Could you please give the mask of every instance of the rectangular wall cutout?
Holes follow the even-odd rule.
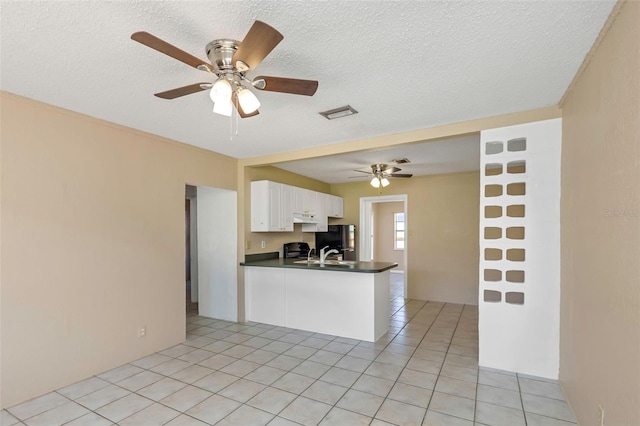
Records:
[[[523,160],[519,161],[513,161],[508,163],[507,166],[507,173],[512,174],[526,173],[526,162]]]
[[[510,152],[526,151],[526,138],[515,138],[517,139],[512,139],[507,142],[507,150]]]
[[[484,217],[487,218],[497,218],[502,216],[502,206],[485,206],[485,212]]]
[[[484,281],[493,282],[501,281],[502,279],[502,271],[495,269],[484,269]]]
[[[503,189],[502,185],[498,185],[492,184],[494,185],[485,185],[485,197],[492,197],[501,196],[503,193]]]
[[[506,255],[507,260],[511,261],[522,262],[525,260],[525,249],[522,249],[516,248],[514,249],[508,249]]]
[[[507,216],[510,217],[525,217],[525,206],[523,205],[510,205],[508,206],[507,207]]]
[[[509,239],[516,239],[520,240],[524,239],[525,233],[524,227],[508,227],[506,231],[506,237]]]
[[[506,281],[514,283],[524,283],[524,275],[525,275],[524,271],[520,270],[510,270],[506,272]]]
[[[498,227],[485,227],[484,230],[484,238],[487,239],[498,239],[502,238],[502,228]]]
[[[490,248],[486,248],[484,252],[484,259],[490,261],[501,260],[502,258],[502,250],[500,249]]]
[[[497,154],[503,152],[503,143],[501,142],[490,142],[486,143],[486,155],[490,155]]]
[[[524,293],[520,292],[507,292],[505,296],[505,301],[508,303],[512,304],[523,305],[524,303]]]
[[[523,182],[520,182],[516,183],[512,183],[507,185],[507,193],[508,195],[517,196],[521,196],[526,194],[526,184]]]
[[[502,296],[501,292],[492,290],[484,290],[484,302],[501,302],[502,298],[501,296]]]
[[[503,173],[503,165],[499,163],[490,163],[492,164],[487,164],[485,167],[485,176],[492,176],[499,175]]]

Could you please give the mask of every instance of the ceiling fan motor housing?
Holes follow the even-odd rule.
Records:
[[[233,62],[233,57],[241,43],[240,41],[229,39],[219,39],[211,42],[206,45],[206,54],[214,68],[213,72],[217,75],[236,72]]]

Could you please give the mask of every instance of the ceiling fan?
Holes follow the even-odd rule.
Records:
[[[136,41],[202,71],[215,74],[217,78],[214,82],[202,82],[154,94],[162,99],[172,99],[210,89],[210,96],[214,103],[213,112],[230,117],[234,106],[242,118],[252,117],[259,114],[258,110],[260,103],[256,96],[244,84],[249,85],[260,90],[311,96],[315,94],[318,86],[318,81],[268,76],[259,76],[252,79],[247,78],[246,73],[255,69],[262,61],[283,39],[282,34],[267,24],[256,20],[242,42],[230,39],[217,39],[207,44],[205,49],[210,64],[172,45],[149,33],[143,31],[132,34],[131,38]]]
[[[388,178],[409,178],[413,176],[412,174],[406,174],[396,173],[402,169],[382,163],[380,164],[373,164],[370,166],[372,171],[354,170],[355,172],[364,173],[372,177],[371,178],[370,185],[376,188],[389,186],[389,182]],[[351,178],[360,178],[364,176],[355,176]]]

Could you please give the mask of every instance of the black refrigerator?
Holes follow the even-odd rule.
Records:
[[[336,249],[342,254],[344,260],[357,260],[355,242],[355,225],[328,225],[328,232],[315,232],[315,246],[318,254],[321,249],[327,246],[331,249]]]

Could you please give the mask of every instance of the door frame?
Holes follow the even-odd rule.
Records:
[[[376,203],[393,202],[403,202],[404,215],[405,221],[405,249],[403,250],[404,268],[404,297],[407,297],[408,283],[408,246],[409,248],[408,239],[408,225],[409,221],[408,212],[408,194],[396,194],[392,195],[369,197],[361,197],[359,210],[360,214],[359,251],[359,261],[369,261],[372,259],[366,259],[365,256],[372,253],[371,248],[371,234],[373,225],[371,218],[372,205]]]

